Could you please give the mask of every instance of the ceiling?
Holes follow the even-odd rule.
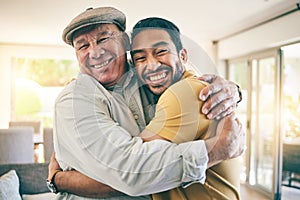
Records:
[[[137,21],[142,18],[152,16],[158,16],[166,18],[174,22],[181,28],[181,32],[193,40],[199,42],[216,40],[235,32],[258,23],[285,11],[295,5],[300,0],[185,0],[181,1],[171,0],[153,0],[149,1],[137,0],[132,0],[128,1],[122,0],[54,0],[50,1],[42,0],[0,0],[0,22],[1,26],[0,37],[0,43],[10,44],[12,43],[31,44],[64,45],[61,39],[61,34],[63,29],[73,17],[89,7],[108,6],[112,6],[117,8],[124,12],[127,16],[127,30],[130,30]]]

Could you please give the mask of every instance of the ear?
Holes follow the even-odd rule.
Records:
[[[122,36],[123,38],[123,43],[125,50],[125,51],[129,51],[130,49],[130,40],[128,35],[125,31]]]
[[[180,50],[179,55],[180,59],[183,64],[186,64],[188,59],[187,52],[188,51],[184,48]]]

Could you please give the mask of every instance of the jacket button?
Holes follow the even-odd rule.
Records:
[[[139,117],[136,113],[134,116],[135,121],[136,119],[137,121]]]

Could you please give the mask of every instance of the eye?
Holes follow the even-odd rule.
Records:
[[[111,37],[103,37],[97,40],[97,44],[104,43],[108,41]]]
[[[77,50],[83,50],[88,48],[89,44],[87,42],[86,44],[82,44],[77,46],[77,47],[74,48]]]
[[[159,48],[155,50],[155,54],[158,56],[162,56],[168,53],[170,51],[166,48]]]
[[[142,55],[135,55],[133,56],[133,60],[136,64],[138,62],[142,62],[146,60],[146,57]]]

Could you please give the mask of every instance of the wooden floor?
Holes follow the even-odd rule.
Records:
[[[258,192],[252,188],[244,184],[241,184],[241,200],[269,200],[271,199]],[[281,200],[299,200],[300,198],[300,189],[298,189],[290,187],[283,186],[282,189],[282,195]]]
[[[241,194],[241,200],[270,200],[267,197],[261,194],[245,184],[241,184],[241,190],[240,188]]]

